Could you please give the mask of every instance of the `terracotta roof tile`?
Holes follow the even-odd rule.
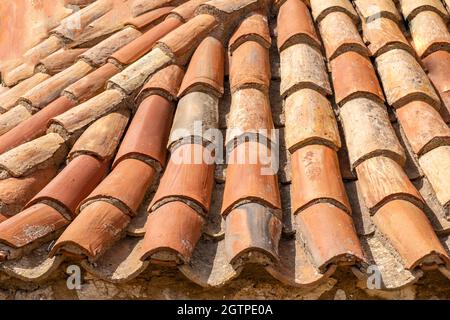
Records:
[[[141,261],[140,258],[141,247],[143,241],[139,238],[126,237],[120,240],[93,263],[87,260],[82,260],[81,265],[85,270],[97,277],[113,283],[123,283],[132,280],[145,270],[148,266],[148,262]]]
[[[372,100],[364,98],[358,98],[349,101],[343,105],[340,111],[340,115],[346,139],[351,168],[353,169],[367,159],[373,157],[382,155],[392,159],[402,166],[406,163],[406,158],[405,153],[398,139],[389,120],[385,106]]]
[[[224,79],[224,64],[225,54],[223,45],[219,40],[213,37],[207,37],[201,42],[191,58],[187,71],[180,88],[178,96],[180,97],[192,91],[201,91],[208,92],[220,96],[224,93],[223,83]]]
[[[261,7],[265,5],[262,0],[211,0],[206,3],[200,6],[196,12],[198,14],[210,14],[217,18],[220,22],[229,23],[244,16],[249,13],[256,10],[261,9]]]
[[[389,0],[354,0],[356,7],[360,16],[367,22],[373,21],[378,19],[382,17],[389,19],[396,22],[400,22],[402,19],[395,5],[395,1]]]
[[[331,95],[331,89],[325,64],[324,59],[318,50],[306,44],[296,44],[287,48],[280,53],[281,63],[281,81],[280,92],[283,97],[287,96],[293,92],[305,88],[309,88],[320,92],[325,95]]]
[[[30,77],[33,75],[35,68],[39,61],[53,53],[62,48],[63,42],[60,38],[53,36],[48,37],[48,38],[29,50],[25,53],[24,58],[26,62],[20,65],[16,68],[4,74],[2,79],[7,86],[13,86],[21,81]]]
[[[137,101],[141,101],[150,95],[156,94],[160,95],[170,101],[176,100],[180,87],[182,81],[184,76],[184,70],[180,66],[172,64],[166,67],[155,73],[148,81],[143,87],[138,96]]]
[[[36,204],[0,224],[0,241],[5,244],[13,248],[21,248],[31,244],[37,241],[43,241],[47,242],[47,239],[60,229],[65,227],[69,222],[56,210],[45,204]]]
[[[97,120],[85,130],[81,137],[77,140],[69,153],[68,158],[70,160],[80,155],[87,154],[102,160],[110,160],[114,155],[129,121],[130,113],[129,109],[122,109],[111,113]]]
[[[53,167],[47,167],[49,168],[39,169],[25,176],[17,178],[13,177],[0,180],[0,212],[7,216],[12,216],[20,212],[27,203],[57,175],[57,168]]]
[[[40,109],[56,99],[65,88],[75,82],[82,78],[92,71],[93,69],[90,65],[82,61],[79,61],[63,71],[39,84],[25,94],[21,96],[20,101],[23,101],[31,110]]]
[[[294,214],[301,214],[310,207],[318,203],[330,203],[350,214],[351,209],[340,173],[338,160],[336,151],[326,146],[320,145],[310,145],[293,152],[291,161],[292,169],[292,180],[291,209]]]
[[[156,0],[152,1],[144,0],[137,0],[133,2],[132,7],[132,14],[134,17],[139,16],[147,12],[155,10],[159,8],[160,8],[171,5],[177,5],[181,4],[187,0]]]
[[[225,251],[229,260],[232,265],[237,266],[247,263],[253,263],[266,264],[272,261],[275,262],[279,260],[278,253],[278,244],[280,240],[282,224],[279,218],[273,213],[271,209],[259,203],[254,202],[240,205],[230,211],[226,218]]]
[[[445,123],[438,112],[433,107],[422,101],[414,101],[398,109],[396,113],[403,130],[414,152],[418,155],[424,154],[433,149],[442,145],[450,145],[450,128]]]
[[[54,75],[58,73],[71,66],[78,58],[82,54],[88,50],[85,48],[81,48],[79,49],[61,49],[52,54],[45,58],[40,61],[36,68],[40,71],[47,74]]]
[[[128,44],[113,54],[112,53],[111,58],[117,61],[123,65],[128,65],[134,62],[149,51],[150,51],[154,44],[162,37],[182,24],[178,19],[174,18],[169,18],[164,21],[146,32],[138,38]]]
[[[441,17],[446,18],[448,14],[443,5],[441,1],[437,0],[413,0],[409,1],[401,0],[400,5],[403,15],[405,19],[410,21],[416,17],[420,13],[426,11],[430,11],[438,13]]]
[[[91,65],[97,67],[101,66],[106,63],[107,59],[115,52],[129,43],[136,39],[142,35],[139,31],[131,27],[128,27],[114,34],[90,49],[84,53],[80,57],[81,59],[87,62]]]
[[[58,135],[54,133],[50,133],[44,136],[23,144],[0,155],[0,175],[3,177],[20,177],[27,174],[36,169],[52,166],[59,166],[59,165],[67,154],[67,148],[64,143],[64,140]]]
[[[239,90],[232,95],[232,100],[229,114],[228,115],[228,128],[226,134],[226,144],[232,143],[243,139],[255,136],[261,138],[265,136],[266,140],[271,138],[274,127],[270,106],[269,98],[266,93],[264,93],[257,89],[248,88]]]
[[[24,121],[32,116],[31,112],[23,105],[17,105],[6,112],[0,115],[0,136],[6,133]]]
[[[178,142],[183,141],[189,142],[191,138],[202,139],[206,142],[211,140],[214,137],[209,137],[207,132],[212,130],[218,128],[218,108],[219,102],[217,96],[206,93],[194,91],[182,97],[178,104],[173,123],[168,143],[169,149],[174,147]]]
[[[347,14],[338,11],[329,14],[321,20],[319,26],[327,56],[328,59],[331,60],[348,51],[357,52],[368,57],[369,53],[360,36],[357,29],[352,20]]]
[[[409,24],[414,46],[418,55],[423,58],[436,51],[444,49],[449,50],[450,48],[450,33],[446,25],[440,16],[434,12],[430,11],[425,11],[418,14],[411,20]]]
[[[221,211],[226,216],[233,208],[250,200],[257,203],[263,204],[275,209],[281,209],[281,201],[279,192],[277,175],[273,173],[270,150],[265,146],[257,142],[245,142],[240,144],[231,151],[227,172],[227,182],[225,186],[224,197]],[[236,184],[234,181],[240,181]]]
[[[421,100],[429,103],[439,109],[439,98],[425,73],[422,68],[413,56],[409,53],[403,50],[395,49],[387,52],[376,58],[377,68],[384,86],[384,90],[389,104],[396,108],[398,108],[413,100]]]
[[[57,254],[65,254],[74,255],[80,257],[86,256],[92,260],[94,260],[100,256],[116,241],[120,238],[126,226],[130,222],[130,217],[115,206],[103,201],[97,201],[84,208],[77,217],[67,228],[56,242],[51,251],[50,256]]]
[[[193,17],[196,10],[199,6],[209,1],[210,0],[191,0],[185,2],[174,8],[171,12],[173,14],[180,18],[183,22],[185,22],[189,20]]]
[[[0,108],[1,114],[13,108],[17,103],[19,98],[27,92],[42,82],[51,77],[47,74],[43,73],[38,73],[33,76],[23,81],[9,90],[5,92],[0,95]]]
[[[5,152],[24,143],[39,137],[46,133],[47,123],[50,119],[66,111],[75,106],[74,102],[66,97],[62,96],[51,103],[43,109],[20,123],[9,131],[0,136],[0,153]]]
[[[119,149],[114,162],[114,166],[125,159],[130,158],[136,158],[153,165],[156,160],[159,166],[154,169],[158,169],[165,165],[166,152],[166,148],[174,111],[173,106],[163,97],[156,95],[151,95],[142,102],[137,111],[134,117]]]
[[[75,100],[79,103],[81,103],[101,93],[104,89],[106,85],[106,81],[111,77],[120,72],[120,69],[111,63],[107,63],[100,67],[84,77],[69,86],[64,90],[62,94],[67,96]]]
[[[435,263],[439,264],[446,263],[450,263],[450,259],[432,229],[431,225],[422,211],[414,205],[409,202],[401,200],[395,200],[383,205],[374,217],[374,221],[382,233],[387,236],[389,240],[399,253],[406,268],[413,269],[422,264],[431,264]]]
[[[217,21],[213,16],[205,14],[201,14],[182,25],[165,36],[157,42],[158,46],[173,57],[178,61],[183,62],[189,58],[195,48],[217,25]]]
[[[268,19],[265,13],[261,11],[257,11],[252,13],[247,17],[243,19],[241,23],[231,37],[229,41],[229,47],[231,52],[232,52],[246,41],[252,41],[257,42],[268,50],[271,46],[272,42],[269,29],[268,23]]]
[[[324,19],[327,15],[333,12],[343,12],[350,16],[355,22],[355,23],[359,23],[359,19],[358,15],[352,5],[350,1],[346,0],[310,0],[312,12],[315,21],[318,23]]]
[[[69,221],[75,218],[77,208],[80,203],[96,186],[102,179],[106,173],[107,167],[107,162],[103,162],[89,155],[80,155],[74,159],[47,185],[25,206],[29,207],[39,203],[44,203],[54,208]]]
[[[151,27],[156,25],[162,21],[175,7],[171,6],[162,7],[145,13],[139,16],[133,17],[126,22],[127,25],[131,25],[137,29],[141,29]]]
[[[422,60],[424,65],[433,84],[439,92],[441,96],[443,103],[447,110],[447,117],[444,116],[444,120],[449,123],[450,119],[450,101],[449,96],[450,90],[450,84],[447,79],[447,72],[450,68],[450,53],[443,51],[437,51],[427,56],[427,57]]]
[[[235,49],[231,58],[230,67],[230,75],[231,91],[234,92],[239,89],[246,88],[257,88],[263,91],[268,91],[271,76],[270,72],[269,55],[269,51],[257,42],[253,41],[245,42]]]
[[[143,200],[147,190],[152,183],[155,176],[156,170],[147,164],[139,160],[133,159],[125,159],[116,165],[112,172],[97,186],[88,197],[83,198],[84,200],[81,205],[81,211],[91,203],[101,200],[112,204],[120,208],[124,213],[128,213],[130,216],[134,216]],[[122,192],[127,189],[127,192]]]
[[[331,204],[323,203],[319,203],[309,207],[296,216],[295,218],[302,236],[312,256],[315,265],[323,272],[328,268],[330,264],[353,264],[366,261],[351,218],[348,214]]]
[[[154,211],[163,204],[172,199],[176,199],[183,202],[193,202],[205,212],[209,211],[211,199],[214,177],[214,171],[213,156],[209,150],[202,146],[197,144],[185,144],[173,150],[164,174],[161,180],[157,191],[149,207],[149,211]]]
[[[375,213],[386,203],[394,199],[400,199],[409,201],[420,206],[424,204],[421,196],[410,181],[400,166],[394,161],[386,157],[380,156],[366,160],[359,165],[356,170],[359,180],[358,180],[365,203],[371,213]]]
[[[286,141],[288,149],[293,153],[297,149],[310,144],[321,144],[326,145],[337,150],[341,147],[341,141],[336,120],[330,102],[322,95],[316,91],[309,89],[302,89],[294,93],[287,97],[285,102],[286,132]]]
[[[419,162],[431,184],[440,203],[447,211],[447,215],[450,215],[450,191],[449,187],[450,151],[450,146],[443,146],[432,150],[420,157]]]
[[[50,120],[48,132],[56,132],[62,136],[67,141],[73,143],[89,125],[106,114],[116,110],[123,106],[123,97],[122,93],[116,90],[108,90],[83,103]]]
[[[171,201],[161,206],[150,214],[146,226],[146,233],[141,251],[141,260],[149,259],[155,263],[159,262],[186,263],[190,261],[194,249],[201,235],[201,230],[204,220],[192,207],[181,201]],[[173,231],[168,233],[168,229]]]
[[[402,49],[414,54],[415,53],[410,44],[404,35],[397,23],[387,18],[380,18],[367,23],[362,24],[363,30],[364,38],[370,51],[373,56],[377,57],[390,50],[395,49]]]
[[[161,69],[173,62],[171,57],[159,48],[155,48],[143,57],[132,64],[118,74],[109,79],[108,86],[110,88],[115,88],[124,92],[129,95],[130,95],[136,90],[140,89],[148,79],[151,76]]]
[[[309,10],[302,0],[287,0],[281,6],[278,15],[278,49],[281,51],[294,44],[301,43],[307,43],[313,46],[321,47],[321,44],[316,33],[315,27],[310,14]]]
[[[335,100],[337,104],[341,105],[350,100],[359,97],[363,97],[375,100],[380,102],[384,102],[384,95],[377,78],[377,76],[370,60],[353,51],[344,53],[331,61],[331,65],[335,95]]]
[[[450,82],[447,78],[447,71],[450,67],[450,53],[444,50],[440,50],[433,53],[423,59],[424,66],[426,67],[427,73],[433,83],[440,92],[445,92],[450,90]]]

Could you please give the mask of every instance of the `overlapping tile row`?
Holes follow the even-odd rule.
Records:
[[[341,141],[335,116],[329,98],[332,92],[327,69],[311,15],[306,4],[297,0],[288,0],[281,5],[278,16],[278,47],[280,51],[281,75],[280,93],[284,98],[286,147],[290,152],[291,174],[291,209],[293,216],[293,226],[296,231],[295,239],[284,239],[280,245],[281,259],[277,265],[269,267],[271,274],[283,281],[295,286],[310,286],[325,280],[335,271],[338,266],[353,265],[364,268],[366,260],[352,220],[350,205],[339,168],[338,151],[341,147]],[[327,24],[329,8],[322,7],[322,3],[311,1],[314,16],[330,28],[336,27]],[[331,38],[323,39],[328,56],[336,56],[340,51],[339,45],[330,43],[335,40]],[[291,24],[291,21],[302,21],[302,24]]]
[[[450,161],[445,153],[449,142],[450,129],[443,121],[449,113],[446,109],[445,84],[447,76],[445,39],[449,33],[446,27],[438,28],[447,22],[448,15],[439,1],[424,2],[418,1],[413,3],[401,3],[402,12],[410,27],[414,49],[428,72],[429,79],[414,55],[410,54],[411,50],[403,50],[403,48],[390,48],[381,56],[376,58],[377,66],[390,104],[396,108],[396,115],[405,136],[422,169],[432,186],[439,205],[444,213],[444,218],[449,216],[449,198],[447,192],[448,168]],[[398,90],[399,84],[403,84],[402,91]],[[365,37],[371,37],[370,31]],[[440,159],[436,163],[436,155]],[[407,14],[413,11],[415,15]],[[430,28],[434,29],[431,34]]]
[[[422,273],[421,269],[435,269],[448,267],[449,260],[448,253],[440,242],[424,212],[425,202],[421,195],[409,179],[405,171],[406,155],[390,121],[385,102],[399,111],[414,100],[430,104],[435,107],[440,105],[440,100],[426,75],[411,54],[412,50],[398,25],[399,17],[394,4],[383,1],[373,1],[369,4],[363,1],[355,1],[355,5],[361,17],[365,39],[369,44],[369,50],[361,49],[364,45],[355,25],[342,26],[340,30],[346,30],[342,37],[333,37],[327,25],[327,19],[336,24],[352,24],[351,14],[344,18],[341,10],[331,10],[318,24],[323,39],[340,39],[341,50],[338,55],[327,54],[333,81],[335,98],[348,150],[350,166],[358,178],[355,186],[359,200],[359,210],[361,214],[366,215],[365,220],[372,221],[375,229],[364,236],[364,248],[373,265],[377,265],[383,276],[384,286],[388,288],[403,286],[416,280]],[[377,69],[384,86],[385,98],[369,55],[375,58]],[[402,225],[393,223],[393,217],[397,218],[402,215]],[[397,269],[398,276],[393,278],[391,272]],[[405,234],[410,234],[410,241],[402,238]],[[359,270],[354,269],[357,275],[362,276]]]

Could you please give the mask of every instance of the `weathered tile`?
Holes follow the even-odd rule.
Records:
[[[51,133],[19,146],[7,152],[0,155],[0,176],[4,178],[9,177],[19,177],[27,174],[39,168],[51,167],[52,166],[57,168],[61,163],[67,154],[67,148],[62,138],[58,135],[54,133]]]
[[[137,158],[151,165],[155,165],[157,170],[164,166],[166,161],[166,153],[167,143],[172,122],[174,109],[171,103],[164,98],[158,95],[151,95],[142,102],[133,118],[117,153],[114,163],[114,167],[121,161],[128,158]]]
[[[295,0],[286,0],[281,6],[279,10],[277,28],[278,26],[278,38],[277,40],[278,48],[280,52],[291,45],[299,43],[306,43],[319,48],[321,47],[321,43],[316,33],[315,26],[313,22],[308,8],[303,1]]]
[[[450,145],[450,129],[442,119],[440,115],[433,107],[422,101],[413,101],[398,109],[396,113],[400,124],[414,152],[419,156],[428,152],[437,147],[445,145]]]
[[[450,185],[449,187],[450,179],[450,146],[443,146],[432,150],[420,157],[419,160],[420,165],[432,186],[441,205],[445,207],[447,211],[450,211]]]
[[[370,51],[372,56],[377,57],[390,50],[397,49],[402,49],[409,52],[415,56],[415,52],[408,41],[405,37],[402,31],[396,22],[388,18],[382,17],[362,25],[364,39]]]
[[[357,14],[350,1],[346,0],[310,0],[312,12],[312,14],[317,24],[321,21],[329,14],[333,12],[343,12],[350,16],[354,21],[356,25],[359,21],[359,18]]]
[[[285,101],[286,127],[286,140],[287,146],[291,152],[305,145],[312,144],[323,144],[331,147],[337,150],[341,147],[341,143],[337,123],[330,103],[326,97],[315,91],[310,89],[302,89],[287,97]]]
[[[311,254],[314,264],[321,272],[325,272],[331,264],[351,265],[366,261],[351,217],[345,212],[331,204],[323,203],[319,203],[309,207],[295,217],[296,221],[297,229],[306,246]]]
[[[153,211],[163,203],[171,199],[177,199],[182,202],[185,201],[192,201],[206,213],[210,210],[212,190],[214,185],[214,157],[211,151],[199,144],[184,144],[173,150],[164,174],[161,180],[157,191],[149,207],[149,211]]]
[[[232,100],[227,122],[226,145],[234,141],[241,140],[243,136],[264,136],[266,139],[270,139],[272,135],[272,131],[274,127],[269,98],[266,93],[264,93],[257,89],[248,88],[246,89],[239,90],[232,95]]]
[[[436,51],[443,50],[450,50],[450,33],[446,25],[442,19],[437,13],[430,11],[424,11],[419,13],[409,22],[410,30],[416,52],[422,58],[423,58]]]
[[[140,260],[149,260],[153,262],[170,262],[178,264],[183,263],[189,263],[195,247],[201,236],[201,230],[204,223],[204,218],[197,213],[193,208],[181,201],[172,201],[161,206],[149,215],[146,226],[146,232],[140,254]],[[171,229],[171,233],[166,231]]]
[[[317,91],[325,95],[331,95],[331,88],[328,77],[327,71],[322,54],[314,48],[306,44],[296,44],[287,48],[280,53],[281,61],[281,82],[280,91],[282,96],[285,97],[300,89],[309,88]]]
[[[51,258],[57,254],[64,254],[72,256],[85,257],[95,261],[97,259],[120,238],[130,220],[129,216],[113,205],[102,201],[97,201],[86,207],[68,227],[54,245],[50,253]]]
[[[368,159],[361,163],[356,169],[359,180],[358,181],[361,188],[361,193],[367,206],[373,215],[385,204],[394,199],[399,199],[413,203],[419,206],[423,206],[423,200],[421,196],[410,181],[400,166],[394,161],[387,157],[380,156]]]
[[[278,261],[278,243],[281,236],[282,224],[279,218],[274,215],[269,208],[257,203],[247,203],[239,206],[232,210],[226,217],[225,250],[230,263],[234,266],[240,266],[248,263],[267,264]]]
[[[351,209],[340,173],[338,160],[336,151],[326,146],[320,145],[309,145],[295,151],[292,155],[291,161],[292,167],[292,183],[291,204],[293,213],[300,214],[308,208],[317,203],[329,203],[340,208],[350,214]]]
[[[322,19],[319,25],[320,31],[328,59],[331,61],[343,53],[350,51],[366,56],[369,55],[368,49],[363,42],[355,25],[350,16],[343,12],[336,11],[338,12],[332,12]]]
[[[170,101],[176,100],[180,87],[182,81],[185,74],[183,69],[179,66],[172,64],[162,69],[154,74],[144,85],[142,89],[135,100],[140,103],[146,98],[151,95],[160,95]]]
[[[363,161],[372,157],[383,155],[392,159],[402,166],[404,165],[406,160],[405,153],[401,145],[389,120],[385,106],[377,102],[364,98],[358,98],[345,103],[340,110],[340,116],[344,131],[349,155],[350,163],[353,170]]]
[[[84,53],[88,49],[84,48],[79,49],[61,49],[41,60],[37,66],[37,70],[50,75],[54,75],[73,65],[80,55]]]
[[[101,200],[112,204],[120,208],[123,212],[128,214],[133,217],[137,214],[138,209],[144,199],[149,187],[153,183],[156,173],[155,169],[142,161],[134,159],[125,159],[117,164],[110,174],[99,184],[95,188],[91,188],[91,193],[84,196],[80,207],[81,211],[91,203]]]
[[[178,96],[180,97],[192,91],[204,91],[219,96],[223,95],[224,91],[223,85],[224,77],[224,68],[225,50],[221,42],[217,39],[213,37],[206,37],[200,44],[194,53],[188,67],[187,71],[180,88]]]
[[[342,54],[333,60],[331,62],[331,67],[333,83],[335,95],[335,100],[338,105],[341,105],[352,99],[362,97],[374,100],[380,102],[384,102],[384,95],[380,85],[376,74],[371,62],[368,58],[364,57],[357,53],[350,51]]]
[[[258,43],[253,41],[247,41],[238,47],[233,53],[230,64],[230,76],[231,92],[234,93],[239,89],[248,88],[257,88],[263,91],[267,92],[269,87],[271,76],[270,72],[269,51]]]
[[[277,175],[274,167],[275,163],[271,153],[267,146],[257,142],[245,142],[240,144],[232,150],[229,158],[227,172],[227,180],[225,185],[224,198],[221,211],[225,215],[229,213],[235,206],[251,200],[262,204],[266,204],[270,207],[277,209],[281,209],[281,201],[279,191]]]
[[[111,113],[97,120],[87,128],[74,145],[70,151],[68,157],[69,160],[80,155],[86,154],[91,155],[103,160],[108,160],[113,158],[129,121],[130,113],[129,109],[122,109]]]
[[[37,73],[29,78],[23,81],[9,90],[5,92],[0,95],[0,113],[3,113],[11,109],[16,106],[19,99],[22,96],[30,90],[42,82],[46,80],[50,77],[48,74],[42,73]]]
[[[406,268],[410,270],[422,265],[430,265],[450,262],[450,258],[442,246],[433,230],[431,225],[423,211],[410,202],[399,200],[394,200],[382,206],[373,218],[377,227],[387,238],[399,253]]]
[[[59,174],[38,193],[31,200],[26,207],[29,207],[39,203],[44,203],[54,208],[69,221],[75,218],[77,208],[80,203],[101,181],[105,175],[107,170],[107,163],[88,155],[81,155],[72,160]]]
[[[46,134],[47,124],[50,119],[66,111],[75,106],[75,102],[64,96],[62,96],[51,103],[45,108],[25,120],[4,134],[0,136],[0,154],[29,141]]]
[[[169,149],[175,147],[178,142],[190,142],[192,138],[200,139],[206,143],[215,143],[215,131],[218,127],[218,112],[219,98],[211,93],[205,93],[198,91],[194,91],[182,97],[178,104],[173,123],[169,139],[168,146]]]
[[[269,49],[272,43],[268,23],[268,19],[266,15],[263,11],[257,11],[250,14],[242,20],[240,24],[232,35],[229,41],[229,47],[231,52],[233,52],[242,44],[247,41],[253,41],[257,42],[261,45],[267,49]]]
[[[359,13],[362,18],[367,22],[373,21],[382,17],[390,19],[395,22],[400,22],[402,19],[395,5],[395,1],[389,0],[355,0],[354,2]]]
[[[400,0],[400,5],[403,15],[405,19],[410,21],[416,17],[420,13],[426,11],[430,11],[434,12],[438,14],[443,18],[447,18],[448,14],[443,5],[441,1],[437,0]]]
[[[398,108],[414,100],[421,100],[429,103],[439,110],[440,106],[440,100],[421,66],[411,54],[401,49],[394,49],[382,54],[376,58],[377,69],[381,78],[388,103],[394,107]]]

